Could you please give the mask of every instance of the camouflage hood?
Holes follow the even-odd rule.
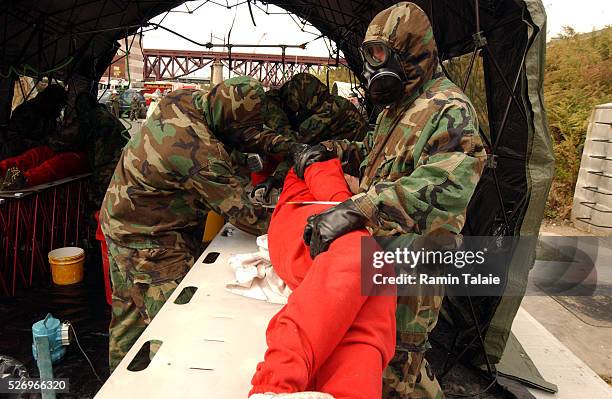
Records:
[[[259,128],[263,127],[262,107],[264,96],[263,86],[256,80],[246,76],[240,76],[226,80],[212,88],[209,93],[199,92],[194,96],[194,105],[203,112],[207,124],[219,138],[238,130],[242,130],[253,127]]]
[[[423,10],[413,3],[407,2],[401,2],[382,11],[374,17],[367,30],[363,43],[375,41],[382,42],[399,54],[402,65],[408,79],[405,91],[409,95],[413,93],[425,83],[431,79],[438,66],[438,53],[430,22]]]
[[[290,111],[297,114],[310,114],[314,110],[330,96],[328,89],[321,81],[311,74],[305,73],[300,73],[295,75],[280,88],[280,97],[284,103],[284,107]]]
[[[196,108],[202,112],[207,125],[215,137],[232,150],[237,150],[241,152],[253,152],[263,154],[270,154],[285,153],[288,149],[291,141],[271,130],[264,127],[264,116],[266,103],[264,91],[261,83],[254,79],[246,76],[241,76],[226,80],[216,86],[208,93],[201,91],[193,93],[192,101]]]

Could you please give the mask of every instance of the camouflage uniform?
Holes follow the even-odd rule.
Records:
[[[105,106],[98,103],[96,98],[91,93],[83,92],[77,95],[75,103],[76,119],[59,134],[49,138],[49,144],[55,152],[86,150],[90,168],[92,175],[87,194],[88,200],[86,212],[90,226],[91,238],[95,235],[97,224],[91,216],[100,209],[104,197],[117,163],[120,158],[123,148],[127,142],[129,135],[125,128],[119,120],[111,114]]]
[[[402,234],[416,236],[435,234],[459,234],[465,222],[466,208],[482,172],[486,155],[479,135],[475,110],[466,95],[442,74],[437,59],[437,50],[431,26],[425,13],[414,4],[403,2],[384,10],[375,17],[368,28],[364,41],[384,41],[392,49],[410,54],[411,58],[401,60],[409,82],[406,86],[404,99],[384,109],[378,118],[375,130],[367,135],[363,142],[336,141],[323,143],[329,148],[335,150],[347,172],[359,173],[361,191],[352,198],[358,208],[368,218],[368,228],[374,235],[387,236]],[[441,296],[399,297],[397,311],[398,345],[395,356],[384,374],[384,397],[415,398],[444,398],[439,385],[423,354],[428,347],[428,335],[435,326],[442,301]]]
[[[140,110],[141,107],[140,102],[137,96],[133,96],[130,103],[130,121],[133,121],[138,119]]]
[[[115,93],[112,93],[109,98],[108,100],[108,104],[110,108],[110,111],[112,115],[118,118],[121,118],[121,112],[119,109],[119,94]]]
[[[265,124],[276,131],[299,142],[307,144],[317,144],[325,140],[339,140],[343,139],[354,140],[362,140],[367,130],[368,123],[357,108],[348,100],[343,97],[330,94],[326,85],[313,75],[306,73],[300,73],[295,75],[279,89],[270,90],[266,94],[266,105],[264,110]],[[283,180],[290,167],[289,162],[283,162],[276,170],[274,174],[279,181]]]
[[[88,192],[88,197],[91,208],[94,212],[100,209],[104,197],[117,163],[121,156],[122,151],[128,140],[129,134],[121,122],[115,117],[102,104],[92,104],[93,106],[79,113],[77,117],[79,125],[79,135],[86,145],[90,166],[93,174]]]
[[[266,100],[264,104],[264,114],[266,126],[278,132],[278,133],[296,138],[296,130],[291,124],[287,115],[283,109],[283,102],[280,96],[280,89],[272,89],[266,92]]]
[[[326,85],[313,75],[306,73],[300,73],[295,75],[280,88],[279,96],[281,107],[298,138],[300,142],[308,144],[317,144],[325,140],[336,139],[362,140],[367,129],[367,122],[352,103],[348,100],[340,96],[330,94]],[[279,119],[272,115],[266,119],[266,124],[271,119]]]
[[[253,207],[243,189],[245,183],[236,176],[229,154],[234,147],[245,152],[265,149],[270,152],[281,151],[289,144],[287,140],[271,131],[262,129],[261,103],[264,96],[261,85],[249,77],[238,77],[226,81],[214,87],[210,93],[188,90],[175,91],[164,98],[136,135],[129,141],[115,170],[101,210],[101,226],[109,245],[111,274],[113,285],[113,311],[110,329],[110,368],[114,369],[193,264],[199,253],[205,215],[210,209],[226,217],[237,227],[250,233],[259,234],[267,229],[268,215],[265,209]]]

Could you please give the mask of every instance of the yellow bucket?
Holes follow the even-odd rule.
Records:
[[[225,223],[224,218],[220,215],[213,211],[209,211],[206,219],[203,240],[206,243],[212,241],[217,234],[221,229]]]
[[[74,247],[64,247],[53,250],[47,254],[51,268],[53,282],[58,285],[69,285],[83,281],[85,252],[82,248]]]

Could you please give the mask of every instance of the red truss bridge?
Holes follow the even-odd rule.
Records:
[[[233,74],[246,75],[253,77],[261,81],[265,86],[280,86],[295,74],[302,72],[321,72],[324,66],[334,66],[338,64],[345,64],[345,60],[326,57],[300,56],[289,55],[202,51],[143,49],[144,63],[144,80],[170,80],[186,76],[196,71],[213,64],[219,62],[232,71]]]

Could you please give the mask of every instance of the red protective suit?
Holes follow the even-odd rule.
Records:
[[[87,160],[87,155],[83,152],[69,152],[55,153],[49,146],[39,146],[31,149],[18,156],[6,159],[0,162],[0,176],[4,177],[8,168],[13,167],[18,167],[23,173],[28,182],[28,186],[33,186],[58,180],[78,174],[87,172],[89,168]]]
[[[268,231],[268,239],[271,259],[277,273],[293,290],[286,306],[270,320],[267,332],[268,349],[252,380],[253,387],[251,393],[287,393],[311,390],[329,393],[337,398],[366,399],[380,399],[382,390],[382,373],[395,351],[395,319],[396,297],[392,295],[380,296],[361,296],[360,238],[369,234],[366,230],[353,231],[335,240],[328,250],[312,260],[302,238],[307,217],[327,209],[331,205],[290,205],[286,201],[344,201],[352,196],[345,182],[339,160],[334,160],[314,164],[306,170],[305,181],[299,180],[292,169],[288,174]]]

